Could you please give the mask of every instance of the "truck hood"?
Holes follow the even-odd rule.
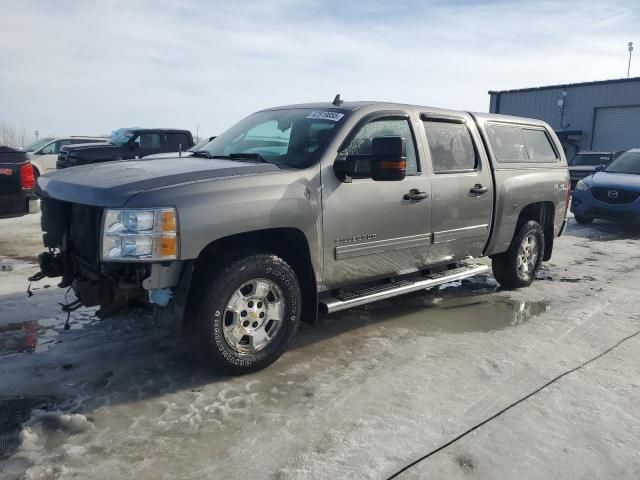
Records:
[[[100,163],[81,166],[55,171],[39,177],[35,191],[40,196],[53,198],[64,201],[88,205],[108,207],[122,207],[134,195],[150,190],[192,182],[208,181],[232,177],[279,172],[280,168],[272,164],[263,164],[217,159],[209,159],[198,157],[173,157],[175,158]]]
[[[585,184],[590,188],[599,188],[625,190],[640,191],[640,175],[634,174],[608,173],[606,172],[598,172],[584,179]]]

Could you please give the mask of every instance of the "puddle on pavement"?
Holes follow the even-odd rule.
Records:
[[[30,320],[22,322],[18,322],[0,323],[0,354],[7,353],[40,353],[47,350],[60,341],[59,336],[65,321],[57,317],[53,317],[48,319],[38,320]],[[77,322],[71,321],[70,326],[71,330],[82,328],[85,322]]]
[[[377,323],[382,321],[384,326],[410,329],[420,334],[443,333],[488,332],[520,325],[545,312],[549,307],[548,302],[516,300],[497,295],[480,294],[457,297],[441,297],[419,296],[399,297],[375,306],[375,304],[359,309],[361,314],[365,309],[370,316],[369,323]]]
[[[436,330],[457,333],[480,331],[493,331],[520,325],[528,321],[532,318],[545,312],[549,307],[547,302],[535,302],[509,299],[504,297],[486,295],[457,298],[448,298],[434,304],[434,308],[428,309],[420,315],[428,328]]]

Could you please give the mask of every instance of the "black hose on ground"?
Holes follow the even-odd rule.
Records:
[[[621,345],[623,343],[640,334],[640,330],[622,339],[612,346],[595,356],[575,367],[560,374],[530,393],[507,406],[495,414],[470,428],[453,439],[429,452],[397,471],[387,478],[387,480],[392,480],[419,463],[450,446],[479,428],[503,414],[517,405],[523,402],[557,381],[567,375],[581,369],[587,365],[602,357]]]

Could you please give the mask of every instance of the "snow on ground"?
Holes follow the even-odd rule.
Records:
[[[3,398],[25,397],[38,406],[16,431],[10,447],[0,462],[0,478],[188,479],[221,478],[235,479],[384,478],[532,391],[555,376],[596,355],[640,329],[635,289],[640,285],[640,228],[601,222],[585,227],[573,223],[556,245],[554,256],[531,288],[513,292],[499,291],[491,275],[451,285],[436,291],[405,296],[330,316],[314,327],[304,326],[283,358],[264,371],[238,378],[211,375],[194,361],[179,338],[155,325],[151,316],[141,310],[100,322],[89,309],[73,313],[71,330],[62,330],[66,315],[58,311],[64,294],[50,278],[33,286],[34,296],[26,298],[26,277],[36,271],[32,261],[40,250],[37,215],[0,221],[0,268],[0,304],[0,417]],[[637,360],[640,349],[640,335],[580,370],[571,374],[403,474],[400,478],[636,478],[640,473],[640,371]]]

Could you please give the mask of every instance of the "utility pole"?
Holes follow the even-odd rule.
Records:
[[[628,65],[627,78],[629,78],[630,74],[630,70],[631,60],[633,48],[633,42],[628,42],[628,48],[629,54]]]
[[[34,132],[35,140],[37,141],[39,138],[39,134],[38,130],[35,130]]]

